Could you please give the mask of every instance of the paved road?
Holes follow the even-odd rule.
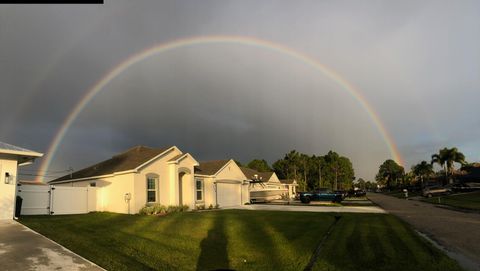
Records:
[[[79,270],[92,271],[103,270],[103,269],[77,255],[72,252],[48,239],[43,236],[36,233],[17,222],[10,220],[0,220],[0,259],[1,264],[0,269],[8,271],[11,270],[65,270],[72,271]]]
[[[294,205],[280,205],[258,204],[254,204],[250,205],[245,205],[238,207],[232,207],[231,209],[261,210],[276,211],[293,211],[316,212],[335,212],[358,213],[385,213],[384,210],[376,206],[324,206],[306,205],[302,206]],[[228,207],[223,209],[229,209]]]
[[[375,193],[368,193],[368,198],[390,213],[394,214],[404,220],[422,233],[424,233],[449,251],[453,252],[451,256],[453,256],[464,266],[472,270],[480,270],[480,214],[474,213],[466,213],[437,207],[432,204],[411,200],[400,199],[393,197]],[[454,256],[456,253],[458,257]]]

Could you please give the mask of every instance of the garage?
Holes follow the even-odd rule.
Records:
[[[241,184],[239,183],[225,182],[217,182],[216,186],[217,188],[217,203],[218,203],[220,207],[230,207],[237,206],[241,205]]]

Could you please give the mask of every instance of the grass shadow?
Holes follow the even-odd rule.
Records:
[[[200,246],[200,254],[198,258],[196,270],[229,270],[229,262],[227,248],[228,243],[227,238],[225,232],[225,217],[222,215],[216,215],[214,218],[213,226],[208,232],[206,238],[201,241]]]

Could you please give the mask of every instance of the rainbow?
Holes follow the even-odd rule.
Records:
[[[404,165],[403,160],[393,139],[382,123],[378,115],[362,95],[360,91],[334,71],[330,69],[313,58],[301,52],[277,43],[257,38],[241,36],[197,36],[174,40],[159,44],[133,55],[122,62],[107,73],[88,90],[86,94],[73,109],[67,117],[54,137],[47,151],[47,154],[40,167],[39,172],[46,172],[49,168],[52,160],[67,131],[82,111],[89,103],[104,87],[130,67],[148,58],[171,50],[194,45],[223,43],[224,44],[238,44],[265,49],[285,55],[297,60],[317,70],[335,82],[353,96],[367,113],[379,131],[386,144],[393,159],[398,163]],[[43,178],[39,177],[39,181],[43,181]]]

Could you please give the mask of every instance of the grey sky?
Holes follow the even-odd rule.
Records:
[[[154,45],[180,38],[210,35],[236,35],[254,37],[279,43],[311,56],[335,71],[357,88],[378,114],[397,144],[407,166],[425,159],[442,147],[458,146],[470,161],[480,161],[480,106],[480,3],[476,1],[131,1],[107,1],[104,6],[49,5],[4,5],[0,7],[0,86],[2,96],[0,110],[0,137],[3,141],[44,152],[70,111],[93,85],[107,72],[130,56]],[[356,100],[336,83],[318,71],[288,56],[267,50],[239,44],[211,44],[176,49],[138,63],[113,81],[86,107],[67,134],[53,161],[51,170],[62,170],[71,166],[78,169],[137,144],[156,146],[176,145],[200,160],[233,158],[246,162],[254,158],[265,158],[271,163],[293,148],[311,154],[324,154],[332,149],[352,159],[357,177],[373,179],[379,164],[391,156],[377,128]]]

